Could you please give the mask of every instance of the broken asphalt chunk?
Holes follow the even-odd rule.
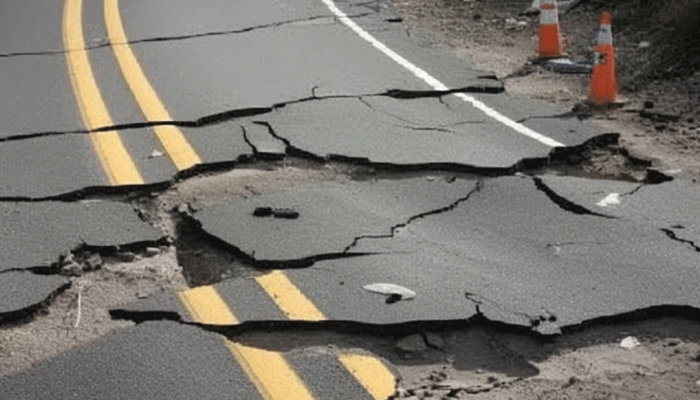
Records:
[[[9,271],[0,274],[0,323],[3,323],[31,316],[45,306],[52,298],[70,285],[69,281],[62,277],[58,276],[47,276],[39,275],[26,271]]]
[[[339,98],[288,105],[265,117],[264,121],[277,136],[289,144],[289,153],[320,160],[333,159],[415,169],[421,167],[482,168],[488,170],[511,167],[524,158],[546,157],[551,148],[517,133],[508,127],[470,106],[461,99],[433,97],[410,99],[398,99],[386,96],[370,96],[359,98]],[[585,140],[585,135],[577,134],[575,140]]]
[[[199,221],[206,233],[221,240],[258,261],[281,261],[300,260],[321,255],[341,254],[363,237],[382,236],[391,236],[395,227],[406,223],[414,217],[447,207],[463,198],[474,189],[476,181],[458,180],[451,183],[443,179],[431,181],[421,178],[399,180],[328,182],[299,187],[295,190],[272,193],[246,198],[237,198],[225,204],[209,207],[194,214],[193,218]],[[282,222],[279,218],[287,218],[289,222]],[[263,218],[271,215],[277,218]]]
[[[49,267],[57,263],[60,255],[66,251],[85,246],[99,248],[116,248],[120,246],[154,243],[163,237],[162,233],[141,220],[130,204],[96,200],[71,203],[54,202],[20,203],[0,203],[0,236],[3,240],[0,244],[0,253],[4,255],[0,261],[0,271],[11,269],[23,269],[37,267]]]

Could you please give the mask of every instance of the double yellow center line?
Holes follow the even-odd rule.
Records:
[[[95,79],[85,44],[82,20],[83,0],[64,0],[63,35],[70,78],[85,127],[90,132],[90,137],[97,155],[110,184],[115,185],[143,184],[144,181],[135,163],[126,149],[118,132],[114,130],[101,132],[94,131],[114,126],[113,122]],[[173,122],[172,118],[145,75],[135,55],[129,45],[122,23],[117,0],[104,0],[104,16],[111,46],[123,76],[147,121],[152,122]],[[153,128],[164,149],[178,170],[184,170],[201,163],[201,159],[178,128],[171,125],[162,125]]]
[[[115,126],[96,82],[86,49],[82,25],[83,0],[64,0],[63,34],[69,73],[82,118],[96,152],[111,185],[143,184],[144,180],[116,130],[96,132],[98,130]],[[281,353],[245,346],[226,339],[226,345],[265,400],[297,399],[302,400],[314,400],[315,398]],[[117,0],[104,0],[104,16],[110,43],[121,72],[144,116],[149,122],[173,122],[172,118],[147,78],[128,42],[123,26]],[[260,286],[288,318],[294,320],[321,321],[327,318],[280,270],[255,279]],[[385,399],[394,392],[394,376],[378,358],[359,354],[341,354],[338,359],[374,399]],[[196,321],[204,324],[233,325],[238,323],[238,319],[213,287],[207,286],[181,292],[178,297]],[[177,127],[170,125],[152,127],[177,170],[183,170],[201,163],[201,159]]]
[[[265,400],[278,400],[289,399],[314,400],[313,395],[280,353],[248,347],[226,339],[226,345],[253,382]],[[318,321],[326,320],[325,315],[289,279],[283,271],[276,271],[254,279],[269,297],[290,320]],[[338,359],[345,368],[370,395],[374,400],[386,399],[394,393],[395,377],[379,359],[368,355],[347,353],[338,355]],[[180,300],[195,321],[203,324],[222,325],[234,325],[240,323],[232,311],[213,286],[203,286],[178,293]]]

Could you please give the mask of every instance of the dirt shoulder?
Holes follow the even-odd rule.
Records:
[[[661,318],[622,324],[603,325],[560,337],[551,344],[531,342],[526,338],[485,332],[483,340],[494,354],[510,354],[508,366],[526,360],[538,371],[534,376],[513,374],[499,377],[486,372],[480,379],[481,368],[455,368],[454,357],[448,354],[447,362],[399,368],[402,378],[396,398],[545,399],[687,399],[700,397],[700,324],[681,318]],[[657,168],[682,170],[698,176],[700,171],[700,52],[690,46],[700,35],[700,1],[690,0],[655,2],[640,0],[581,0],[578,5],[559,17],[567,52],[574,61],[590,61],[603,9],[612,10],[619,94],[620,108],[582,115],[601,127],[604,132],[621,133],[621,144],[634,154],[652,160]],[[521,15],[533,1],[477,0],[386,0],[400,16],[412,37],[433,46],[445,48],[487,70],[493,71],[504,83],[509,95],[549,101],[571,109],[579,109],[588,96],[590,76],[553,73],[533,63],[536,57],[538,16]],[[464,352],[479,355],[479,340],[471,338]],[[626,337],[634,337],[634,348],[626,348],[621,345]],[[484,366],[498,357],[485,356],[482,360]],[[461,381],[466,389],[458,390]]]
[[[583,0],[559,17],[566,52],[574,61],[591,62],[602,10],[610,10],[613,15],[613,31],[616,54],[616,71],[622,108],[584,115],[600,126],[604,132],[620,132],[622,145],[635,154],[651,159],[658,168],[677,169],[700,175],[700,55],[695,42],[700,41],[700,0],[677,0],[666,2],[651,2],[643,0]],[[573,109],[588,97],[590,75],[557,74],[532,63],[536,59],[538,16],[522,14],[533,3],[528,0],[388,0],[399,15],[412,36],[431,45],[449,49],[459,56],[476,63],[478,67],[495,72],[511,95],[548,101]]]

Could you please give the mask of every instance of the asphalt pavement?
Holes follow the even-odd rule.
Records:
[[[174,293],[160,293],[111,310],[113,317],[140,322],[15,375],[0,378],[0,393],[11,399],[106,398],[384,399],[392,394],[398,378],[388,362],[368,353],[316,347],[286,352],[238,342],[233,332],[299,324],[374,330],[423,322],[468,323],[483,318],[543,335],[557,334],[590,321],[660,306],[700,307],[698,188],[692,177],[676,173],[660,184],[595,179],[545,173],[530,177],[523,164],[545,167],[551,156],[574,150],[605,132],[549,103],[511,97],[497,78],[442,49],[430,48],[413,39],[388,7],[380,2],[305,0],[222,1],[110,0],[8,1],[4,3],[0,22],[0,168],[0,323],[21,320],[45,308],[71,282],[59,268],[67,252],[85,249],[109,253],[167,242],[164,233],[150,225],[131,200],[157,196],[152,188],[165,187],[198,171],[237,167],[267,159],[302,158],[312,162],[360,165],[386,173],[361,179],[308,184],[288,190],[236,198],[195,210],[180,209],[177,216],[189,222],[199,237],[233,254],[256,273]]]

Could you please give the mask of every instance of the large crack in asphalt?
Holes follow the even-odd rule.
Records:
[[[364,235],[356,237],[353,240],[348,246],[343,249],[342,253],[346,254],[362,240],[369,239],[393,238],[398,230],[406,227],[417,220],[444,213],[449,212],[470,199],[473,195],[481,190],[485,182],[479,180],[471,191],[464,196],[445,206],[417,214],[410,217],[403,222],[394,225],[389,228],[389,233],[381,235]]]
[[[675,226],[671,228],[664,228],[660,229],[669,239],[685,244],[686,244],[697,252],[700,252],[700,245],[696,244],[694,241],[686,239],[679,237],[677,233],[672,229],[682,229],[682,227]]]
[[[396,89],[389,89],[383,92],[352,95],[339,95],[317,96],[313,87],[311,96],[277,103],[267,107],[255,107],[227,110],[214,113],[191,120],[152,121],[127,123],[101,127],[90,130],[80,129],[61,131],[49,131],[12,134],[0,136],[0,143],[34,139],[54,136],[77,135],[114,131],[125,131],[162,126],[174,126],[182,128],[202,128],[238,119],[271,113],[287,106],[309,102],[337,99],[359,99],[371,97],[385,97],[403,100],[407,100],[427,98],[440,98],[457,93],[502,93],[504,90],[502,86],[495,86],[475,84],[443,91],[429,90],[423,91]]]
[[[215,325],[196,322],[183,321],[180,315],[172,312],[144,311],[136,311],[116,308],[109,311],[112,318],[132,321],[138,324],[150,321],[168,320],[191,326],[196,326],[208,331],[221,334],[234,340],[238,336],[252,332],[284,332],[297,331],[303,332],[324,331],[345,334],[356,334],[401,336],[424,332],[439,331],[454,329],[463,329],[486,325],[504,333],[510,333],[535,338],[544,342],[550,342],[556,338],[598,326],[624,323],[641,322],[651,319],[666,317],[676,317],[700,322],[700,308],[690,306],[669,304],[646,307],[616,314],[588,319],[575,324],[560,326],[558,330],[538,330],[541,324],[557,321],[557,317],[546,311],[539,315],[519,314],[530,321],[530,326],[513,324],[489,318],[485,313],[479,312],[467,318],[448,320],[431,320],[427,319],[397,323],[373,324],[354,321],[332,320],[311,321],[297,320],[265,320],[245,321],[232,325]],[[477,309],[490,301],[467,292],[465,297],[472,302]]]
[[[645,168],[646,176],[642,184],[635,190],[623,195],[632,195],[648,184],[657,184],[672,181],[673,177],[655,169],[649,168],[650,164],[645,160],[634,157],[619,148],[619,134],[615,133],[602,134],[592,138],[579,145],[553,148],[547,156],[535,158],[524,158],[509,167],[499,168],[490,167],[486,168],[472,165],[444,163],[405,165],[397,165],[373,162],[364,158],[356,158],[333,154],[327,155],[317,155],[295,147],[290,140],[278,134],[270,122],[262,121],[256,121],[252,123],[265,127],[272,138],[283,143],[286,148],[287,158],[294,157],[320,163],[336,162],[365,167],[394,174],[399,173],[422,172],[427,173],[442,171],[471,174],[487,178],[492,177],[513,175],[519,173],[534,175],[549,172],[560,172],[568,174],[573,166],[580,165],[596,151],[606,151],[612,148],[614,152],[620,152],[633,163]],[[256,147],[247,137],[245,127],[241,126],[244,140],[251,147],[252,157],[245,156],[230,161],[200,164],[188,169],[179,171],[170,179],[166,181],[135,185],[107,186],[92,186],[44,197],[16,196],[0,196],[0,203],[63,202],[73,202],[81,200],[122,197],[124,201],[157,193],[162,193],[185,179],[208,174],[227,171],[242,165],[250,165],[265,159],[265,155],[259,154]],[[572,208],[572,212],[586,213],[585,208],[567,203],[568,201],[547,188],[538,177],[535,182],[545,193],[551,193],[553,201],[562,203],[562,207]],[[0,143],[4,140],[22,140],[16,139],[0,138]],[[300,101],[308,101],[316,99],[312,97]]]
[[[272,29],[287,25],[326,20],[337,22],[339,17],[324,15],[318,15],[305,18],[301,18],[247,27],[243,28],[195,33],[183,35],[163,36],[131,40],[124,42],[111,42],[106,39],[97,44],[78,49],[47,50],[43,51],[14,52],[0,53],[0,58],[6,58],[46,56],[64,55],[72,52],[83,51],[88,51],[117,46],[151,43],[181,41],[209,37],[235,35],[259,30]],[[361,13],[349,16],[351,18],[360,18],[375,14],[373,13]]]

